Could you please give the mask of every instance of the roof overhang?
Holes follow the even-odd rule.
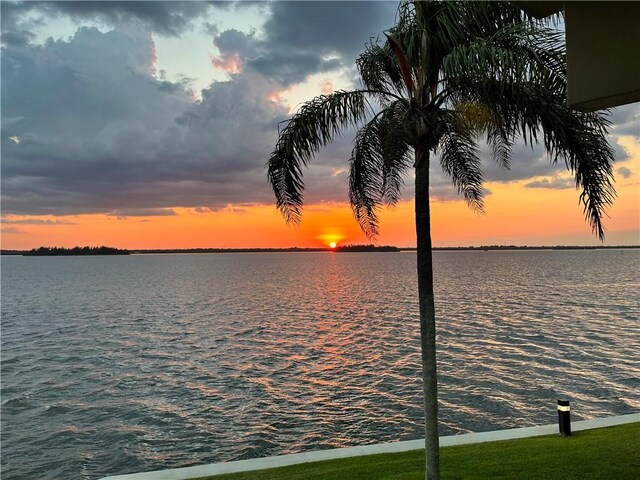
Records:
[[[608,1],[569,1],[565,2],[549,1],[516,1],[512,2],[534,18],[544,18],[564,11],[567,52],[568,103],[578,109],[588,111],[603,109],[640,101],[640,2]]]

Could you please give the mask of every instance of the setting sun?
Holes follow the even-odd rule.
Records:
[[[337,248],[335,247],[337,246],[336,242],[331,242],[329,245],[331,249]]]

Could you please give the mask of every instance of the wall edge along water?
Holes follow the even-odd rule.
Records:
[[[187,467],[139,473],[109,476],[100,480],[186,480],[215,475],[261,470],[305,463],[368,455],[388,453],[395,453],[422,449],[424,445],[424,439],[413,440],[306,452],[300,453]],[[525,438],[546,435],[551,435],[558,432],[558,424],[551,424],[542,426],[526,427],[477,433],[471,433],[441,437],[440,442],[441,447]],[[577,431],[621,425],[631,423],[640,422],[640,412],[636,413],[581,421],[572,423],[572,430]]]

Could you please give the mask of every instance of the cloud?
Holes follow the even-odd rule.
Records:
[[[108,216],[114,216],[122,219],[130,217],[138,217],[161,216],[174,216],[178,214],[174,210],[169,208],[124,208],[126,209],[121,209],[107,213]]]
[[[1,227],[0,229],[0,233],[5,234],[23,234],[25,233],[21,230],[15,227]]]
[[[625,167],[619,167],[616,171],[618,175],[625,179],[628,179],[632,174],[631,170]]]
[[[70,214],[165,208],[174,206],[223,208],[230,203],[272,202],[272,195],[266,181],[264,163],[275,140],[278,122],[287,117],[287,107],[266,99],[274,87],[269,81],[250,73],[222,82],[215,82],[202,92],[202,101],[195,103],[183,84],[159,79],[153,76],[154,46],[150,37],[117,31],[102,33],[92,28],[82,28],[68,41],[50,41],[41,46],[5,47],[2,57],[2,109],[3,139],[2,186],[4,212],[18,214]],[[20,145],[8,138],[14,136],[20,138]]]
[[[2,224],[9,224],[32,225],[77,225],[77,222],[55,219],[24,218],[18,218],[6,217],[2,219]]]
[[[302,82],[310,75],[317,72],[324,72],[338,69],[342,66],[342,62],[337,58],[324,58],[316,53],[305,51],[272,51],[247,62],[249,66],[261,74],[268,77],[274,78],[284,86]]]
[[[320,83],[319,85],[321,89],[321,93],[324,95],[328,95],[334,92],[335,88],[331,79],[329,78],[324,78]]]
[[[272,2],[269,17],[263,26],[264,35],[258,36],[256,32],[244,33],[232,28],[222,32],[214,38],[214,44],[220,52],[220,57],[215,58],[216,65],[222,67],[242,65],[259,74],[277,81],[284,87],[304,81],[309,75],[344,68],[352,68],[355,60],[369,39],[392,25],[397,5],[392,2]]]
[[[211,60],[214,67],[223,71],[230,74],[239,74],[242,70],[243,62],[239,55],[234,53],[227,55],[218,57],[212,56]]]
[[[256,47],[255,30],[247,34],[235,29],[228,29],[214,37],[213,43],[218,49],[221,55],[217,56],[212,56],[212,62],[213,66],[232,74],[239,74],[243,69],[246,58],[256,56],[258,52]]]
[[[192,28],[193,21],[206,15],[210,8],[228,8],[230,4],[222,2],[178,1],[61,1],[29,2],[2,2],[2,13],[8,17],[3,23],[3,42],[14,45],[28,41],[30,36],[28,31],[23,28],[28,25],[25,14],[40,15],[45,19],[64,17],[80,22],[89,20],[98,21],[113,27],[132,26],[170,36],[178,36],[186,30]],[[9,38],[5,38],[4,31],[8,32]],[[25,38],[18,38],[21,34]]]
[[[615,135],[629,135],[634,137],[640,142],[640,103],[635,103],[622,106],[612,109],[609,117],[612,124],[611,132]]]
[[[550,179],[547,178],[530,182],[523,185],[526,188],[535,188],[554,189],[558,190],[563,189],[575,188],[575,179],[559,178],[555,177]]]
[[[338,54],[350,67],[370,38],[378,36],[382,30],[390,28],[393,24],[397,6],[396,2],[366,2],[352,1],[350,2],[274,2],[271,9],[271,15],[264,25],[268,43],[272,45],[272,51],[279,51],[286,54],[292,51],[300,51],[315,52],[320,55]]]
[[[24,45],[32,41],[35,36],[32,32],[22,29],[23,30],[9,31],[3,31],[1,39],[3,44],[8,45],[17,46]]]

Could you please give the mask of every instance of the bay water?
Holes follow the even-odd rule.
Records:
[[[94,479],[109,475],[423,437],[423,426],[415,252],[385,253],[320,253],[175,254],[102,257],[2,257],[1,433],[3,479]],[[557,398],[570,400],[575,421],[640,411],[640,249],[624,250],[558,250],[434,252],[439,363],[441,435],[555,423]]]

